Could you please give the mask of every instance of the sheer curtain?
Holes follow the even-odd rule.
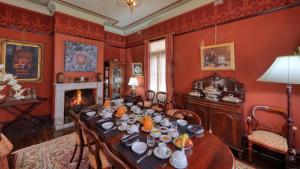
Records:
[[[150,43],[150,53],[149,76],[150,74],[149,81],[149,86],[150,90],[152,90],[156,92],[161,91],[166,92],[166,58],[165,43],[165,39],[157,41],[155,41]]]

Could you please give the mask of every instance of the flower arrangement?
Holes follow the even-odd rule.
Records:
[[[27,89],[22,89],[22,87],[18,82],[16,79],[16,76],[12,75],[13,74],[8,74],[3,72],[4,66],[3,64],[0,64],[0,92],[4,89],[5,89],[6,86],[10,86],[14,93],[13,97],[17,99],[24,99],[25,97],[26,96],[23,96],[23,92]],[[0,94],[0,99],[4,99],[5,97],[5,95]]]

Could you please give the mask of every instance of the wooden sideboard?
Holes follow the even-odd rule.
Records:
[[[199,97],[187,95],[182,95],[183,105],[184,108],[198,113],[201,118],[203,127],[208,131],[212,132],[212,133],[220,138],[232,148],[238,151],[239,155],[242,155],[242,136],[244,131],[243,114],[244,109],[243,107],[243,103],[237,104],[224,102],[220,101],[216,102],[207,100]]]

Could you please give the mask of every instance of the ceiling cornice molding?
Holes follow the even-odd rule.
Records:
[[[201,1],[197,0],[193,0],[180,6],[162,14],[158,16],[152,18],[132,28],[125,30],[124,29],[124,34],[127,35],[133,34],[134,33],[147,28],[154,25],[167,20],[185,13],[200,7],[201,6],[214,2],[214,0],[203,0]]]
[[[92,22],[102,25],[103,25],[108,22],[114,22],[114,21],[107,18],[105,18],[102,16],[97,15],[97,14],[82,10],[82,9],[72,6],[69,5],[63,2],[57,0],[53,0],[49,3],[52,3],[55,7],[55,11],[58,12],[59,12],[76,17],[82,19]]]
[[[24,0],[0,0],[0,2],[15,6],[29,10],[40,13],[51,16],[51,13],[47,7],[31,2]]]

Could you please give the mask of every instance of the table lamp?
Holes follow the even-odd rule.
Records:
[[[131,90],[131,95],[134,96],[136,94],[135,91],[136,86],[138,86],[138,82],[137,77],[130,77],[130,79],[128,85],[132,87]]]
[[[281,83],[286,84],[287,102],[288,112],[288,116],[287,123],[288,125],[287,132],[288,130],[287,137],[288,150],[287,154],[286,159],[287,168],[295,168],[296,162],[295,156],[296,152],[295,151],[295,147],[293,139],[293,132],[292,125],[293,127],[292,112],[291,103],[292,85],[295,84],[300,84],[300,55],[296,55],[292,56],[281,56],[276,58],[276,59],[271,66],[257,81],[268,82],[277,83]]]

